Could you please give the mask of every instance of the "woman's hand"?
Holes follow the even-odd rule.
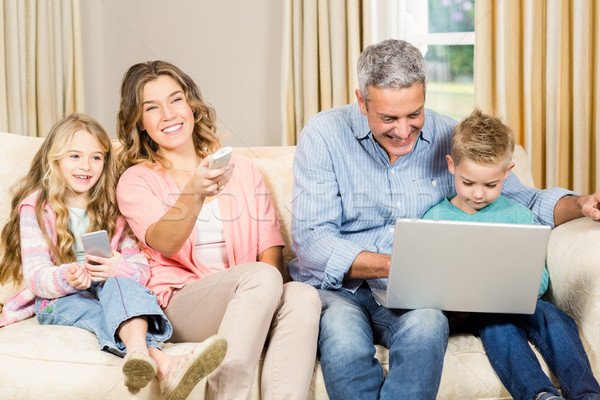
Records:
[[[205,157],[200,163],[196,169],[191,181],[194,192],[202,197],[206,197],[218,195],[228,182],[232,175],[234,164],[230,164],[222,168],[210,169],[208,168],[209,162],[209,158]]]
[[[97,282],[101,282],[115,275],[120,263],[122,259],[122,255],[113,249],[111,258],[105,258],[86,254],[86,261],[84,265],[92,281]]]
[[[84,266],[77,263],[72,263],[67,269],[67,273],[66,277],[68,284],[76,289],[84,290],[90,287],[91,283],[91,278]]]
[[[224,167],[215,169],[208,169],[209,160],[206,156],[193,172],[191,178],[186,178],[181,194],[175,203],[163,216],[160,220],[149,226],[146,232],[146,244],[166,257],[173,257],[181,248],[190,235],[195,226],[199,214],[207,197],[214,196],[220,193],[227,184],[233,174],[234,164],[230,164]],[[181,188],[182,182],[177,182]]]

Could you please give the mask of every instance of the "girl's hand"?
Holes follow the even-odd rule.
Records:
[[[91,278],[86,269],[81,265],[77,263],[72,263],[67,269],[67,274],[66,278],[68,283],[74,288],[79,290],[83,290],[88,289],[91,285]]]
[[[208,169],[209,161],[208,157],[205,157],[200,163],[196,169],[193,177],[192,178],[194,191],[197,194],[204,197],[214,196],[220,193],[226,185],[231,177],[233,170],[234,164],[230,164],[222,168]]]
[[[86,254],[86,261],[84,264],[85,268],[90,276],[92,281],[97,282],[101,282],[115,275],[120,263],[122,259],[122,255],[113,249],[111,258],[105,258]]]

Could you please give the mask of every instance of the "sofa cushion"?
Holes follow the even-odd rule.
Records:
[[[95,335],[77,328],[56,326],[40,326],[34,317],[0,329],[0,391],[2,398],[87,399],[122,399],[131,398],[160,399],[157,380],[153,381],[135,396],[129,393],[123,383],[120,358],[100,351]],[[453,335],[449,341],[438,399],[476,398],[483,399],[510,399],[490,365],[480,340],[472,335]],[[282,234],[286,243],[285,256],[288,262],[293,256],[290,244],[290,230],[293,181],[292,165],[295,147],[266,147],[236,148],[235,151],[244,154],[252,159],[265,178],[265,182],[272,195],[280,217]],[[43,139],[0,133],[0,228],[4,223],[9,214],[11,196],[8,190],[12,183],[28,171],[30,162]],[[524,184],[533,184],[525,152],[520,147],[515,150],[515,171]],[[309,399],[327,399],[320,365],[317,359]],[[389,369],[388,350],[381,346],[376,346],[376,355],[386,373]],[[167,343],[164,350],[169,353],[183,353],[188,351],[193,344],[187,343],[171,344]],[[0,304],[16,292],[18,288],[8,284],[0,287]],[[203,399],[205,386],[201,382],[189,398]],[[257,378],[253,387],[251,398],[258,399],[260,386]],[[549,373],[546,363],[542,362],[543,369]]]
[[[12,195],[11,188],[16,181],[27,173],[30,167],[31,160],[37,151],[44,139],[35,137],[30,137],[0,132],[0,166],[0,229],[3,227],[10,214],[11,201]],[[24,287],[24,284],[14,285],[12,282],[5,285],[0,285],[0,305],[4,304],[12,295]]]
[[[121,369],[122,359],[98,350],[98,341],[92,333],[77,328],[57,326],[41,326],[32,318],[0,329],[0,342],[11,346],[0,346],[0,391],[4,398],[29,398],[62,399],[66,398],[113,399],[133,398],[124,385]],[[441,385],[438,399],[466,398],[468,393],[470,398],[493,399],[510,399],[509,395],[499,382],[488,361],[480,340],[470,335],[455,335],[450,338],[445,359]],[[311,385],[311,399],[325,399],[325,388],[319,363],[317,361]],[[147,399],[158,398],[158,382],[154,380],[135,397]],[[167,344],[164,349],[168,354],[181,354],[187,352],[194,344],[189,343]],[[388,350],[381,346],[376,346],[376,357],[381,363],[385,373],[389,370]],[[199,384],[191,398],[204,399],[204,384]],[[546,373],[550,373],[546,364],[542,363]],[[259,385],[257,379],[254,386],[256,392]],[[541,359],[536,349],[536,356]]]

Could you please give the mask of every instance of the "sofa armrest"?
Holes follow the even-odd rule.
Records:
[[[551,283],[549,297],[553,303],[573,317],[579,328],[581,338],[596,376],[600,376],[600,223],[587,218],[580,218],[558,226],[552,231],[548,247],[547,264],[550,275]]]

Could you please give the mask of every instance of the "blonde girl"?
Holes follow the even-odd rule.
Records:
[[[58,122],[52,129],[32,161],[29,173],[15,185],[10,219],[2,230],[1,241],[0,283],[25,280],[26,287],[6,303],[0,316],[0,326],[6,326],[34,315],[41,324],[74,326],[93,332],[97,336],[101,349],[125,357],[123,367],[125,385],[134,393],[147,385],[157,375],[161,391],[165,399],[181,399],[187,397],[198,381],[218,366],[225,353],[226,341],[216,336],[198,346],[187,356],[170,356],[160,351],[160,344],[172,335],[172,327],[157,303],[155,294],[144,286],[151,277],[147,260],[130,234],[125,220],[119,214],[115,199],[117,168],[109,137],[101,126],[89,116],[73,114]],[[80,238],[83,233],[105,229],[111,239],[112,257],[104,258],[84,254]]]

